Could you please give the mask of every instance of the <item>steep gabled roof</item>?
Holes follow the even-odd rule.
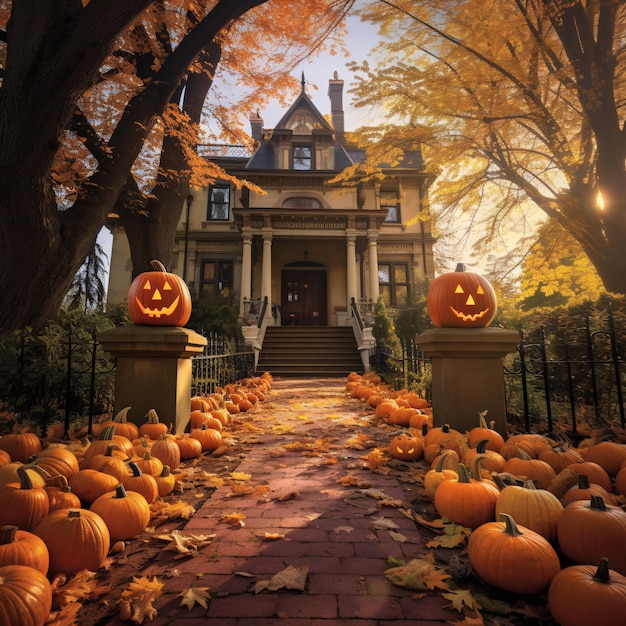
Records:
[[[276,130],[291,128],[291,122],[296,113],[304,110],[311,114],[315,121],[321,129],[333,132],[333,128],[315,106],[310,98],[305,91],[305,84],[306,84],[303,73],[301,82],[302,86],[300,94],[275,127]]]

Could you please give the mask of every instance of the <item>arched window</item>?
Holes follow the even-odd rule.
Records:
[[[314,198],[306,197],[292,197],[284,200],[282,204],[282,208],[310,209],[319,209],[323,208],[323,207],[320,201]]]

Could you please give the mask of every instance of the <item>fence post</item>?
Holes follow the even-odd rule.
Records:
[[[67,357],[66,380],[65,402],[64,421],[64,437],[68,435],[70,428],[70,401],[72,382],[72,364],[73,344],[72,327],[68,326],[68,346]]]
[[[528,393],[528,387],[526,363],[526,356],[524,340],[524,334],[522,329],[519,330],[520,341],[518,349],[520,360],[520,367],[522,386],[522,395],[524,407],[525,427],[525,432],[530,432],[530,417]]]
[[[551,392],[548,368],[548,362],[546,354],[545,341],[545,331],[543,325],[540,328],[540,352],[541,356],[544,385],[544,390],[546,402],[546,406],[548,426],[548,432],[552,432],[553,428],[552,412],[550,396]]]
[[[612,359],[614,364],[617,396],[620,415],[621,427],[626,428],[626,421],[623,400],[622,387],[621,383],[620,360],[617,348],[615,326],[613,314],[610,308],[608,317],[611,348]]]

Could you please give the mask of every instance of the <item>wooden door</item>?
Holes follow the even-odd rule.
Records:
[[[282,271],[281,318],[282,325],[308,326],[327,326],[327,307],[326,270],[291,269]]]

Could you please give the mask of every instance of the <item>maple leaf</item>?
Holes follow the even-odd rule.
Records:
[[[198,550],[212,543],[216,539],[216,534],[204,535],[183,535],[179,530],[175,530],[170,533],[161,535],[155,535],[154,539],[170,542],[162,549],[171,551],[178,552],[176,559],[188,556],[194,557],[198,555]]]
[[[75,574],[68,580],[66,576],[62,574],[56,575],[51,583],[53,595],[53,606],[63,607],[67,604],[78,602],[86,600],[95,595],[99,595],[106,590],[106,586],[98,585],[95,579],[96,573],[88,570],[81,570]]]
[[[133,577],[133,580],[126,589],[121,592],[120,615],[121,619],[130,620],[141,625],[146,619],[150,621],[157,615],[157,610],[153,607],[152,602],[158,598],[163,592],[163,584],[158,581],[156,577],[150,579],[144,576],[142,577]]]
[[[432,559],[424,558],[419,559],[413,559],[407,563],[396,567],[390,568],[385,571],[385,576],[390,582],[396,586],[420,591],[438,588],[449,589],[444,580],[452,577],[443,570],[439,570],[434,567]]]
[[[191,506],[179,500],[177,503],[168,503],[157,500],[150,504],[152,521],[153,525],[157,526],[163,523],[176,519],[189,519],[195,514],[196,510]]]
[[[371,470],[378,468],[386,462],[386,460],[382,452],[377,448],[375,448],[369,452],[365,458],[366,466]]]
[[[178,596],[183,598],[180,603],[180,606],[187,606],[188,610],[191,610],[195,605],[197,603],[204,608],[208,610],[208,602],[211,598],[207,587],[202,588],[200,587],[190,587],[179,594]]]
[[[70,602],[63,605],[61,609],[57,611],[51,611],[46,622],[46,626],[74,626],[79,623],[78,620],[78,614],[83,605],[77,602]]]
[[[453,608],[461,613],[464,607],[475,610],[477,606],[473,596],[469,590],[456,589],[451,591],[442,593],[441,595],[450,601]]]
[[[484,621],[482,615],[477,611],[475,611],[476,616],[474,617],[467,616],[461,621],[449,622],[457,626],[484,626]]]
[[[242,521],[246,518],[246,515],[242,513],[233,512],[231,513],[225,513],[220,516],[220,521],[225,522],[229,524],[243,527],[246,524]]]
[[[458,534],[454,535],[443,534],[438,536],[431,540],[426,543],[426,547],[431,548],[435,548],[439,547],[444,548],[454,548],[465,543],[466,535],[462,534]]]

